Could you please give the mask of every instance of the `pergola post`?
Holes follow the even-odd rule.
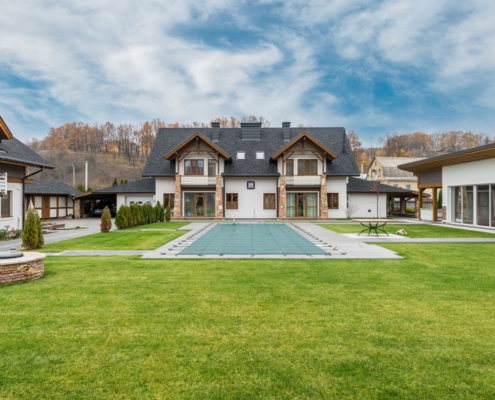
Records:
[[[425,189],[424,188],[420,188],[419,191],[418,202],[418,206],[416,212],[417,210],[417,218],[421,220],[421,209],[423,206],[423,193]]]
[[[437,221],[437,187],[433,187],[433,191],[432,206],[433,209],[432,210],[433,221]]]

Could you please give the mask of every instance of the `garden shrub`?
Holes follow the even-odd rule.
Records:
[[[165,220],[166,222],[170,222],[171,218],[171,211],[170,204],[168,204],[166,209],[165,216]]]
[[[128,227],[127,224],[127,219],[125,207],[124,205],[121,205],[116,215],[115,222],[116,227],[120,230]]]
[[[42,231],[41,222],[38,213],[32,210],[28,210],[24,225],[24,230],[22,236],[22,245],[25,249],[29,250],[41,248],[44,244],[44,240]]]
[[[101,217],[100,227],[100,231],[104,233],[105,233],[109,232],[112,226],[111,218],[111,214],[109,209],[107,205],[103,210]]]

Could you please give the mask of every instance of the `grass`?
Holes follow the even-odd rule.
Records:
[[[492,398],[495,386],[495,315],[493,308],[495,297],[495,244],[401,244],[385,245],[404,256],[407,260],[235,260],[142,260],[136,257],[110,257],[46,258],[46,276],[39,281],[0,287],[0,399],[60,398],[137,398],[338,398],[423,399]]]
[[[448,227],[438,225],[420,224],[387,224],[385,229],[389,234],[397,231],[403,228],[408,233],[407,237],[414,238],[495,238],[495,233],[473,231],[464,229]],[[318,224],[322,227],[335,232],[344,234],[349,233],[353,233],[358,234],[362,229],[362,225],[352,222],[345,224]]]
[[[143,225],[134,227],[129,229],[130,230],[145,230],[149,229],[158,230],[174,230],[189,224],[189,222],[175,222],[171,221],[173,222],[159,222],[151,224]]]

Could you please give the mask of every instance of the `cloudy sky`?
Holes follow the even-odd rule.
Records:
[[[365,143],[385,133],[423,131],[428,133],[456,129],[495,135],[495,2],[484,0],[296,0],[286,2],[271,0],[162,0],[158,1],[118,0],[63,1],[59,0],[15,0],[0,5],[0,113],[15,135],[22,140],[45,136],[48,128],[73,121],[92,122],[137,123],[156,118],[169,122],[209,121],[218,116],[262,115],[277,127],[284,120],[316,126],[342,126],[356,131]]]

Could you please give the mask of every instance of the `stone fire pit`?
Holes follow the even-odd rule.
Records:
[[[45,254],[34,252],[30,252],[28,253],[0,253],[0,285],[2,285],[39,279],[44,275],[44,262]]]

